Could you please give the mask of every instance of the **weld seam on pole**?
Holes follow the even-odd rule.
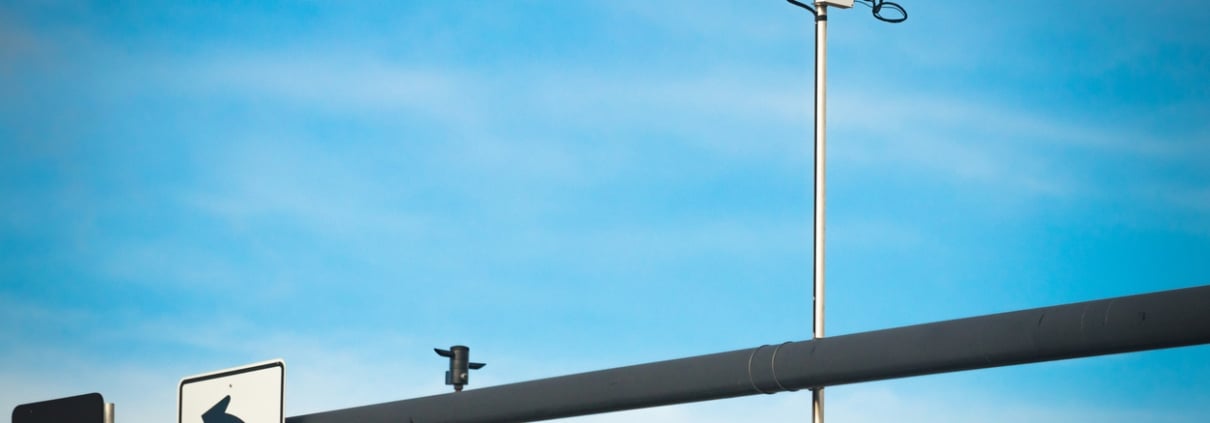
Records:
[[[752,350],[749,356],[748,361],[747,370],[749,381],[754,391],[762,394],[771,395],[777,392],[766,392],[760,389],[757,385],[754,379],[752,371],[752,367],[753,359],[756,354],[759,350],[768,346],[768,344],[764,344]]]
[[[792,342],[787,341],[777,346],[774,350],[771,359],[770,369],[772,377],[774,382],[781,391],[797,391],[797,389],[789,389],[782,385],[777,375],[776,366],[776,362],[778,351],[784,346]]]

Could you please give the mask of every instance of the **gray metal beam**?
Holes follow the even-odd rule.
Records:
[[[531,381],[286,418],[286,423],[511,422],[542,420],[749,395],[1009,365],[1210,343],[1210,286],[1192,288],[1063,305],[780,344]]]

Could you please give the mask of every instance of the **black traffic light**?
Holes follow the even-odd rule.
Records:
[[[460,392],[465,384],[469,384],[469,370],[474,369],[479,369],[485,366],[485,363],[469,362],[469,347],[459,345],[451,346],[449,350],[434,348],[434,351],[440,356],[449,358],[449,369],[446,373],[446,384],[454,386],[455,392]]]

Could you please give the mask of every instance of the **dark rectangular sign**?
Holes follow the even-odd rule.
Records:
[[[104,423],[104,401],[100,393],[91,393],[82,395],[40,402],[18,405],[13,411],[11,423]]]

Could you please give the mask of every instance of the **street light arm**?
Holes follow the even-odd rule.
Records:
[[[809,11],[814,15],[818,16],[818,14],[815,9],[811,6],[800,2],[795,0],[786,0],[790,3],[797,6],[805,9]]]

